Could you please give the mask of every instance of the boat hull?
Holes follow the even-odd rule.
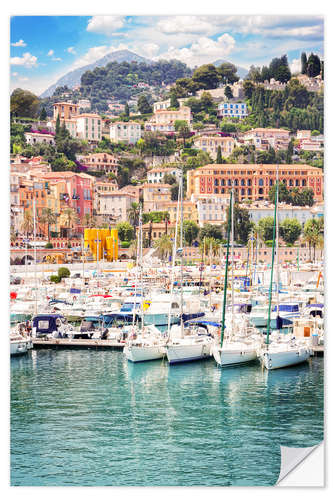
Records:
[[[270,370],[282,368],[296,365],[304,362],[308,360],[310,356],[310,350],[306,348],[299,348],[295,349],[286,351],[274,352],[269,352],[269,351],[262,353],[261,357],[262,363],[266,369]]]
[[[11,341],[10,344],[10,355],[13,356],[17,356],[22,355],[26,353],[29,347],[29,343],[31,342],[24,340],[20,341]]]
[[[211,357],[211,345],[208,343],[203,343],[201,344],[177,345],[170,345],[166,347],[166,353],[169,364],[173,364],[185,362],[195,361],[205,359]]]
[[[216,362],[219,366],[232,366],[250,363],[255,361],[257,358],[257,353],[255,349],[225,349],[215,348],[211,350]]]
[[[125,346],[123,351],[128,361],[135,362],[141,362],[155,360],[163,358],[165,354],[165,350],[164,346],[146,346],[142,347],[136,346]]]

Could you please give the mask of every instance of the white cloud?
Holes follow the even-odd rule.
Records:
[[[67,52],[72,54],[76,54],[76,52],[74,48],[75,47],[68,47],[67,50]]]
[[[47,55],[49,56],[53,56],[54,54],[54,50],[52,49],[50,49]]]
[[[107,46],[107,45],[92,47],[81,57],[75,61],[72,65],[72,70],[92,63],[103,57],[108,54],[120,50],[124,50],[128,49],[128,46],[124,44],[120,44],[117,46]],[[152,48],[149,49],[152,50]]]
[[[14,57],[10,58],[10,62],[12,65],[23,66],[27,67],[28,68],[37,66],[37,57],[33,56],[29,52],[25,53],[24,53],[22,57]]]
[[[125,16],[94,16],[88,21],[87,31],[97,33],[99,34],[112,35],[113,32],[123,27],[124,26]]]
[[[170,34],[183,33],[203,34],[207,34],[211,33],[212,29],[212,24],[208,19],[207,21],[207,16],[176,16],[172,17],[168,17],[163,19],[157,23],[157,27],[164,33]]]
[[[148,43],[136,48],[131,49],[135,52],[148,58],[152,58],[156,56],[158,53],[160,48],[157,44],[153,43]]]
[[[213,62],[217,59],[225,57],[233,51],[235,47],[235,39],[227,33],[222,35],[215,41],[207,37],[201,37],[188,48],[179,48],[171,47],[166,53],[154,58],[157,59],[162,58],[169,59],[176,58],[191,66],[200,65],[209,62]]]
[[[12,46],[17,47],[25,47],[27,45],[24,41],[24,40],[21,39],[17,42],[11,43]]]

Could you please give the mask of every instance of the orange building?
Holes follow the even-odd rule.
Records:
[[[268,199],[269,191],[276,181],[276,164],[263,165],[261,164],[210,164],[194,170],[187,171],[187,198],[190,198],[192,194],[227,194],[230,190],[234,180],[235,192],[238,199],[261,200]],[[295,187],[301,190],[305,188],[312,188],[314,193],[314,199],[321,202],[323,198],[323,173],[321,169],[303,164],[281,164],[279,167],[279,180],[291,189]]]

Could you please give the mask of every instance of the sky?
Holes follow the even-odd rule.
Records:
[[[308,54],[314,52],[323,57],[324,37],[324,16],[308,15],[298,16],[264,15],[236,15],[214,16],[210,15],[124,16],[99,16],[15,16],[10,19],[10,60],[11,90],[18,87],[32,91],[38,95],[67,72],[93,62],[113,51],[127,49],[152,60],[177,58],[192,67],[224,59],[248,69],[252,64],[261,66],[270,62],[272,58],[287,54],[292,73],[300,70],[300,56],[303,51]]]

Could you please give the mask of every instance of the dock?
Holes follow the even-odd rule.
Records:
[[[323,345],[319,345],[317,346],[313,346],[312,348],[315,357],[323,357],[324,355],[324,347]]]
[[[84,348],[100,350],[103,349],[113,349],[122,350],[124,346],[124,343],[119,342],[112,340],[90,339],[75,339],[59,338],[57,339],[46,340],[42,339],[33,339],[32,342],[34,348],[39,349],[47,348],[58,349],[67,349]]]

